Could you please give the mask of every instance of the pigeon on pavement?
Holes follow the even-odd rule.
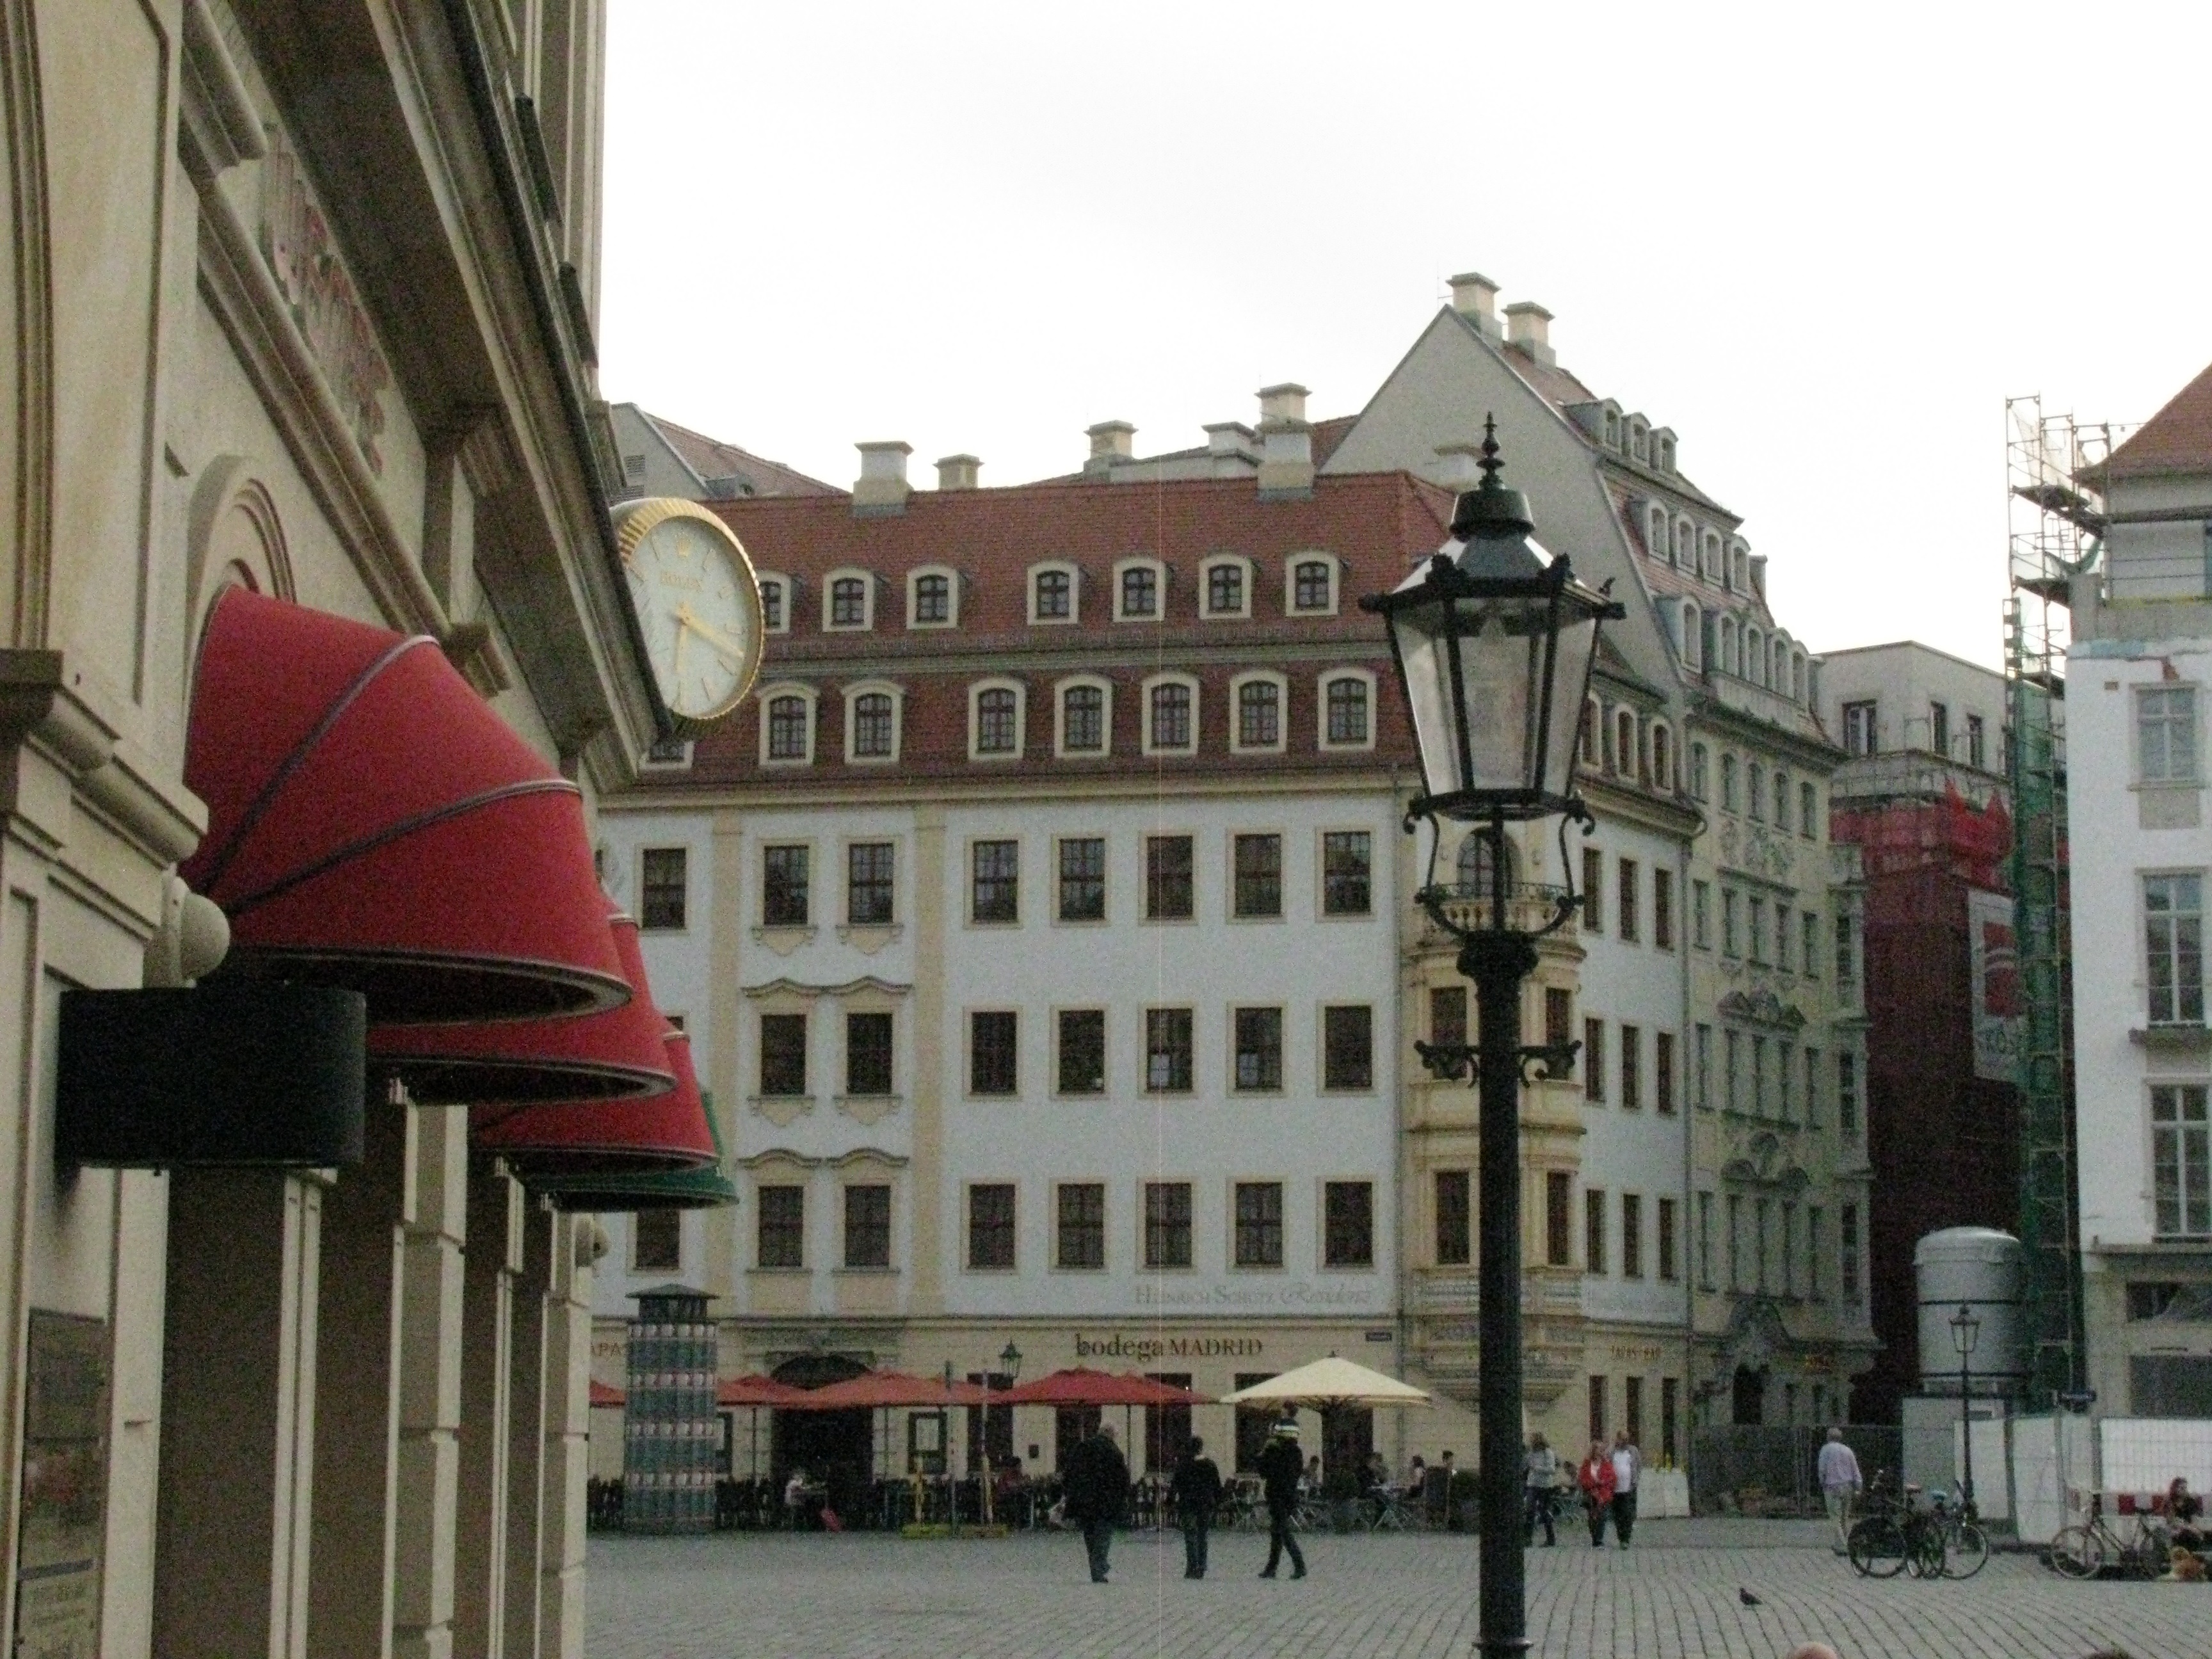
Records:
[[[1756,1607],[1763,1605],[1763,1601],[1747,1589],[1739,1587],[1739,1599],[1741,1604],[1747,1607]]]

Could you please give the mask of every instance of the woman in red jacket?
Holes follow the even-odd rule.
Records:
[[[1602,1549],[1606,1522],[1615,1491],[1616,1478],[1612,1462],[1602,1443],[1593,1440],[1577,1471],[1577,1480],[1583,1496],[1593,1546]]]

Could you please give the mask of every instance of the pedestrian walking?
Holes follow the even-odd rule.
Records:
[[[1524,1480],[1525,1494],[1524,1547],[1533,1546],[1537,1526],[1540,1522],[1546,1536],[1546,1547],[1556,1547],[1553,1498],[1557,1482],[1558,1460],[1542,1432],[1533,1434],[1526,1456]]]
[[[1261,1578],[1274,1578],[1282,1553],[1287,1553],[1291,1561],[1293,1579],[1306,1577],[1305,1561],[1290,1528],[1297,1506],[1302,1466],[1299,1455],[1298,1428],[1295,1419],[1286,1419],[1275,1424],[1255,1465],[1261,1478],[1270,1526],[1270,1549]]]
[[[1610,1510],[1616,1478],[1613,1463],[1601,1441],[1592,1440],[1577,1474],[1577,1484],[1583,1494],[1593,1547],[1603,1548],[1606,1522]]]
[[[1203,1453],[1203,1441],[1193,1436],[1171,1480],[1170,1490],[1186,1546],[1186,1578],[1202,1579],[1206,1572],[1209,1529],[1222,1494],[1223,1484],[1217,1465]]]
[[[1817,1473],[1827,1514],[1834,1529],[1833,1552],[1839,1556],[1848,1553],[1848,1536],[1853,1501],[1862,1487],[1861,1471],[1853,1449],[1844,1443],[1841,1427],[1832,1425],[1818,1456]]]
[[[1079,1524],[1084,1537],[1092,1583],[1108,1583],[1109,1550],[1115,1528],[1125,1517],[1130,1473],[1110,1427],[1102,1425],[1072,1450],[1062,1473],[1066,1516]]]
[[[1637,1514],[1638,1490],[1641,1471],[1641,1453],[1625,1428],[1616,1432],[1611,1459],[1614,1474],[1614,1493],[1610,1505],[1618,1542],[1623,1549],[1630,1546]]]

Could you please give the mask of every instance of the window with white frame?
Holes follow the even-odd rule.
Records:
[[[1614,769],[1619,773],[1632,779],[1638,772],[1639,747],[1637,734],[1637,720],[1633,710],[1624,708],[1616,710],[1613,720],[1613,759]]]
[[[1601,705],[1594,695],[1586,698],[1583,720],[1578,729],[1577,738],[1578,762],[1582,766],[1594,769],[1601,766],[1601,750],[1605,733]]]
[[[2196,689],[2191,686],[2160,685],[2138,688],[2136,693],[2136,717],[2139,779],[2145,783],[2194,783],[2198,780]]]
[[[1716,665],[1723,672],[1732,674],[1738,673],[1737,633],[1735,619],[1723,616],[1720,621],[1717,632],[1718,661]]]
[[[1698,537],[1697,526],[1686,517],[1676,519],[1674,532],[1674,563],[1686,566],[1694,559]]]
[[[1187,676],[1168,676],[1146,682],[1142,744],[1146,753],[1189,753],[1196,751],[1200,691],[1196,681]]]
[[[1680,654],[1685,665],[1695,670],[1703,665],[1703,611],[1695,603],[1685,601],[1680,608]]]
[[[1140,558],[1121,561],[1115,567],[1115,616],[1117,620],[1158,621],[1164,615],[1165,580],[1165,568],[1157,560]]]
[[[780,574],[763,572],[757,575],[762,602],[763,630],[769,633],[782,634],[789,631],[792,585],[788,578]]]
[[[2202,877],[2195,872],[2144,876],[2142,882],[2149,1023],[2154,1025],[2202,1025],[2204,1022]]]
[[[1638,417],[1632,416],[1629,424],[1630,453],[1636,461],[1648,460],[1649,445],[1649,429],[1646,422]]]
[[[874,578],[866,571],[848,568],[831,572],[823,582],[823,628],[825,631],[866,631],[873,627]]]
[[[787,685],[769,687],[760,697],[760,761],[763,765],[807,764],[813,759],[814,709],[817,694],[812,688]]]
[[[1061,562],[1031,566],[1029,574],[1029,619],[1031,624],[1074,623],[1079,616],[1079,575],[1075,567]]]
[[[1671,556],[1668,517],[1664,507],[1655,503],[1648,509],[1646,526],[1646,543],[1652,557],[1668,561]]]
[[[1287,608],[1292,614],[1310,615],[1334,614],[1338,607],[1337,589],[1338,562],[1330,555],[1314,553],[1294,556],[1286,572]]]
[[[1729,585],[1732,590],[1740,592],[1749,592],[1747,546],[1739,544],[1731,549],[1729,562]]]
[[[1692,743],[1690,749],[1688,787],[1692,798],[1701,802],[1710,798],[1709,750],[1704,743]]]
[[[1650,780],[1653,788],[1662,792],[1671,792],[1674,787],[1672,769],[1673,754],[1670,729],[1664,724],[1654,721],[1650,730]]]
[[[1370,749],[1374,742],[1374,677],[1364,671],[1341,670],[1327,672],[1322,678],[1321,747],[1327,749]]]
[[[1805,653],[1793,648],[1791,654],[1792,668],[1792,696],[1799,703],[1809,703],[1811,696],[1808,659]]]
[[[1704,537],[1701,552],[1701,574],[1706,580],[1717,584],[1722,583],[1723,570],[1723,540],[1717,532],[1709,532]]]
[[[1760,630],[1753,627],[1746,627],[1743,635],[1744,678],[1756,684],[1764,684],[1766,678],[1764,637]]]
[[[2200,1238],[2212,1234],[2212,1140],[2208,1140],[2207,1087],[2202,1084],[2172,1084],[2150,1086],[2154,1187],[2154,1233],[2160,1238]]]
[[[946,567],[925,567],[909,574],[908,580],[908,627],[921,628],[957,626],[960,581],[957,574]]]
[[[1233,715],[1233,749],[1244,752],[1280,752],[1285,746],[1286,685],[1280,675],[1256,673],[1241,677],[1232,683]]]
[[[1110,751],[1111,712],[1111,687],[1105,680],[1089,678],[1061,681],[1056,689],[1055,751],[1061,756],[1102,756]]]
[[[899,758],[902,696],[897,687],[879,684],[865,684],[848,688],[845,694],[846,760],[849,763],[890,763]]]
[[[1205,615],[1209,617],[1249,617],[1252,585],[1249,562],[1240,556],[1224,556],[1206,560],[1200,568],[1200,584]]]
[[[989,681],[971,687],[969,716],[970,757],[976,759],[1017,759],[1024,750],[1024,689],[1016,681]]]

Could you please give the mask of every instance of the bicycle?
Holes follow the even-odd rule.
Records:
[[[1929,1519],[1942,1546],[1940,1576],[1961,1580],[1973,1577],[1986,1565],[1990,1553],[1986,1535],[1979,1525],[1974,1505],[1964,1497],[1963,1490],[1954,1486],[1955,1503],[1947,1501],[1946,1493],[1931,1494],[1932,1513]]]
[[[2134,1539],[2123,1539],[2103,1517],[2100,1495],[2092,1494],[2087,1522],[2063,1528],[2053,1537],[2045,1556],[2046,1564],[2063,1577],[2080,1580],[2099,1577],[2109,1562],[2124,1579],[2156,1578],[2167,1569],[2167,1558],[2158,1540],[2139,1523]]]
[[[1855,1570],[1866,1577],[1893,1578],[1916,1559],[1914,1539],[1908,1534],[1907,1524],[1913,1514],[1908,1494],[1917,1488],[1906,1488],[1906,1495],[1897,1495],[1888,1470],[1877,1471],[1864,1496],[1866,1512],[1851,1525],[1846,1535],[1847,1554]]]

